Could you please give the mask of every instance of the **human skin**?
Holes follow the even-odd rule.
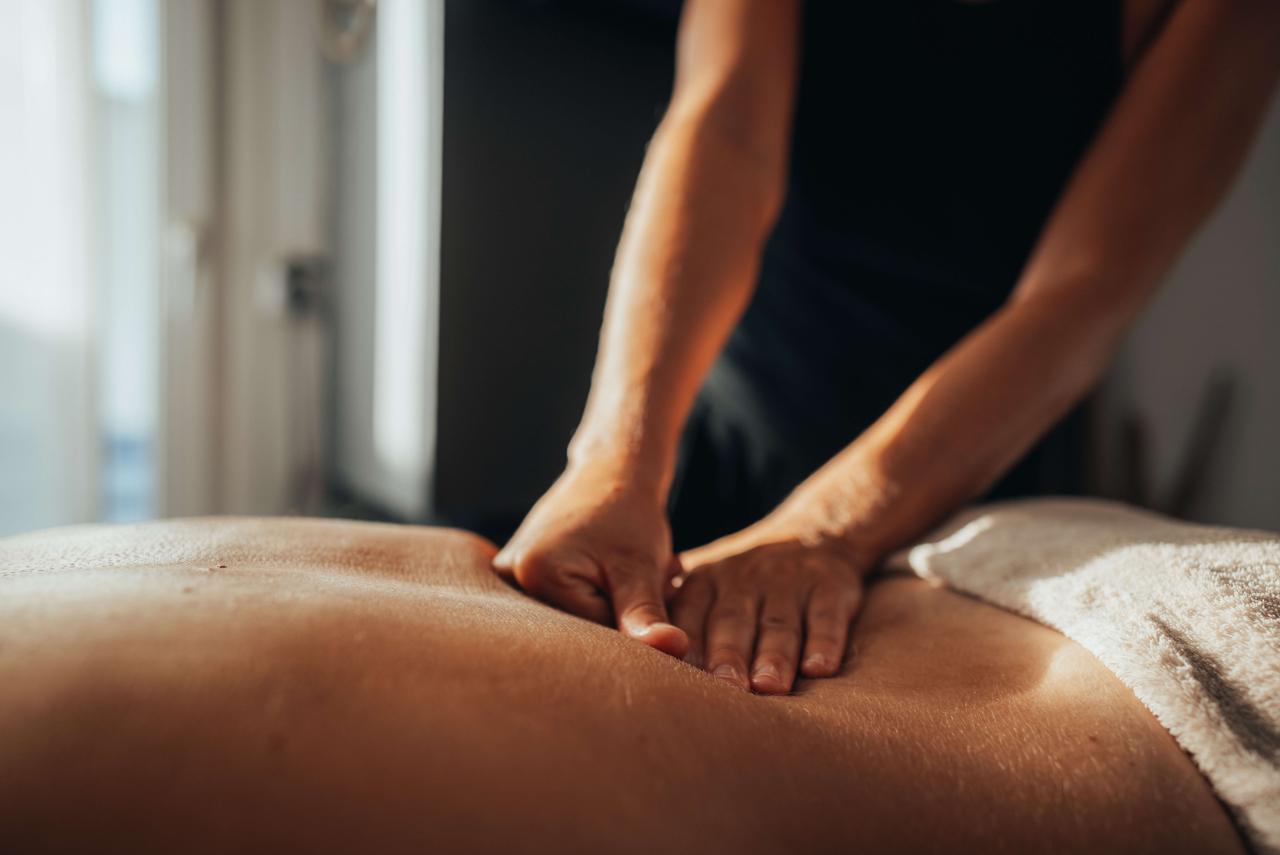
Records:
[[[701,380],[751,296],[760,252],[783,196],[795,75],[798,2],[794,0],[691,0],[684,5],[674,97],[648,152],[618,251],[591,392],[563,475],[533,509],[494,565],[532,593],[578,615],[616,620],[621,631],[677,656],[685,655],[732,683],[764,692],[788,692],[797,671],[813,678],[832,674],[867,572],[878,559],[988,487],[1098,381],[1119,343],[1195,230],[1228,187],[1247,150],[1280,72],[1280,4],[1270,0],[1130,0],[1125,9],[1125,53],[1131,70],[1113,109],[1065,189],[1008,301],[922,374],[878,421],[795,490],[781,506],[751,527],[674,558],[663,514],[681,428]],[[687,581],[668,616],[663,587],[677,564]]]
[[[64,530],[0,540],[0,835],[6,851],[724,852],[1009,851],[1241,852],[1238,835],[1194,766],[1133,695],[1082,648],[1046,628],[915,579],[891,578],[872,584],[852,634],[851,653],[832,680],[801,681],[792,697],[753,696],[614,631],[540,604],[490,573],[491,544],[457,531],[331,521],[225,519]]]

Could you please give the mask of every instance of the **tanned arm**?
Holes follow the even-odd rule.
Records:
[[[494,564],[531,593],[572,612],[603,622],[615,620],[624,632],[677,655],[684,653],[686,636],[667,621],[662,587],[674,567],[665,507],[680,432],[701,381],[751,297],[763,244],[784,196],[797,61],[798,2],[794,0],[688,0],[681,20],[674,96],[647,153],[617,253],[590,395],[563,474],[531,512]]]
[[[675,607],[676,623],[688,631],[708,666],[745,685],[749,678],[758,691],[785,691],[791,684],[802,647],[801,672],[813,677],[833,673],[842,659],[848,622],[858,603],[861,575],[881,557],[988,487],[1099,380],[1127,330],[1154,293],[1194,232],[1229,187],[1250,146],[1280,72],[1280,4],[1271,0],[1182,0],[1151,43],[1056,207],[1008,303],[933,364],[873,426],[798,488],[778,509],[756,525],[682,557],[691,574]],[[745,602],[744,591],[759,605],[723,609],[716,603]]]

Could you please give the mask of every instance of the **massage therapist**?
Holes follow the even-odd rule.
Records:
[[[564,470],[493,563],[530,593],[566,611],[604,623],[747,690],[787,693],[798,676],[827,677],[839,671],[867,572],[885,555],[961,504],[980,496],[1072,491],[1078,487],[1080,429],[1071,411],[1101,377],[1120,342],[1190,238],[1231,184],[1280,74],[1280,4],[1272,0],[898,0],[875,3],[809,0],[686,0],[680,24],[675,92],[647,153],[617,252],[591,391]]]

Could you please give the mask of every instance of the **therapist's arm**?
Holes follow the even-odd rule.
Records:
[[[649,147],[618,248],[589,399],[563,474],[541,499],[494,563],[527,591],[569,611],[602,622],[616,621],[622,631],[668,652],[683,654],[686,637],[667,621],[663,593],[673,562],[665,507],[679,435],[700,383],[752,294],[762,247],[783,199],[796,75],[798,14],[797,0],[690,0],[685,5],[679,33],[676,82],[671,102]]]
[[[1097,382],[1123,337],[1198,227],[1226,191],[1244,158],[1280,74],[1280,4],[1271,0],[1183,0],[1143,57],[1053,213],[1010,300],[927,370],[873,426],[803,484],[772,514],[755,526],[682,557],[692,572],[675,606],[677,623],[694,633],[694,646],[706,647],[707,668],[732,667],[745,685],[748,666],[758,689],[788,689],[799,659],[803,673],[818,677],[837,669],[860,587],[848,568],[865,568],[992,484]],[[760,606],[721,613],[712,605],[750,589]],[[797,588],[822,590],[803,621],[794,604]]]

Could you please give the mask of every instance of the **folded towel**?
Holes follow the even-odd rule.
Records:
[[[1187,524],[1111,502],[1074,499],[1037,499],[980,506],[963,512],[917,546],[891,557],[889,566],[906,569],[1057,629],[1090,651],[1136,694],[1185,750],[1231,810],[1250,844],[1260,852],[1280,853],[1280,535]]]

